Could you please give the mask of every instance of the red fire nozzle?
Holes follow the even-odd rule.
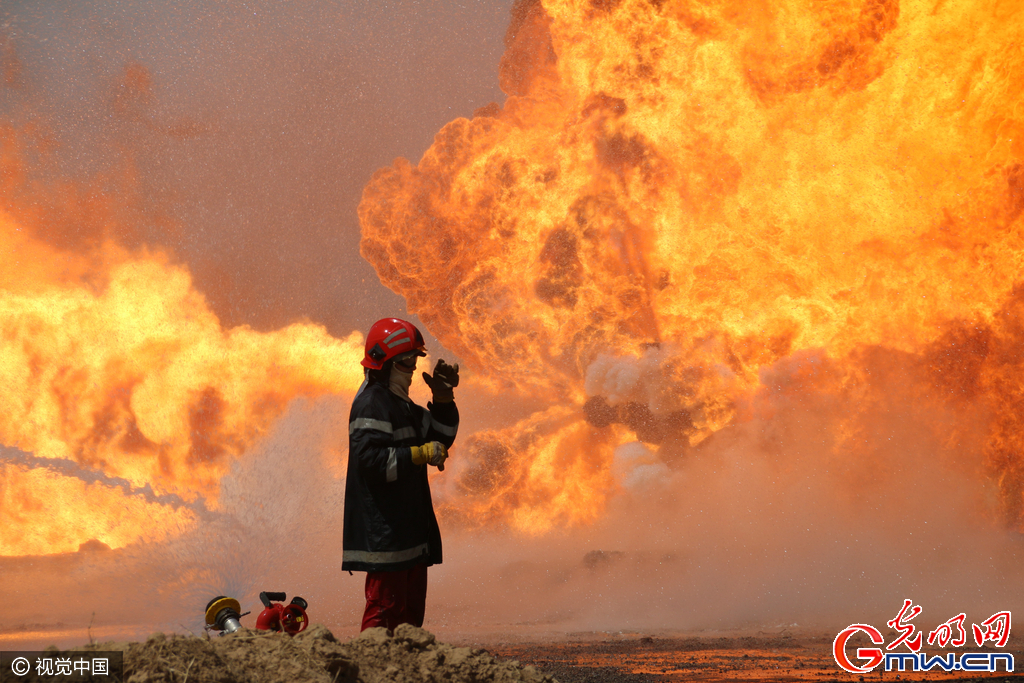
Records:
[[[286,599],[286,594],[282,592],[261,592],[259,596],[265,608],[257,617],[256,628],[262,630],[283,631],[290,635],[294,635],[304,630],[308,625],[308,618],[305,611],[308,604],[303,598],[297,596],[287,605],[280,603]]]

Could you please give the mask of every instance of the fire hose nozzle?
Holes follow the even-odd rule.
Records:
[[[279,603],[287,598],[284,592],[260,592],[260,599],[265,608],[257,618],[256,628],[263,630],[283,631],[290,635],[294,635],[304,630],[308,625],[308,617],[305,611],[308,604],[302,597],[294,596],[290,604],[284,605]]]
[[[225,634],[235,632],[241,628],[240,620],[240,604],[236,599],[224,596],[218,596],[209,602],[206,609],[206,620],[207,628],[216,629]]]

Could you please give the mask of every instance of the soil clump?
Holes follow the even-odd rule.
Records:
[[[348,642],[339,642],[325,626],[315,625],[294,637],[282,633],[245,629],[220,637],[154,634],[144,642],[96,643],[72,651],[124,651],[124,683],[556,683],[554,679],[541,673],[533,666],[520,666],[518,662],[497,659],[484,650],[439,643],[431,632],[403,623],[392,632],[382,628],[369,629]],[[49,681],[49,677],[34,677],[33,681]]]

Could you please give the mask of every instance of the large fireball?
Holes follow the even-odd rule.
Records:
[[[879,348],[908,368],[907,400],[955,413],[969,403],[984,432],[974,448],[960,426],[932,425],[954,446],[960,440],[997,486],[1001,521],[1024,530],[1022,442],[1016,416],[1024,405],[1021,342],[1024,177],[1024,21],[1013,4],[862,1],[843,3],[699,3],[682,0],[547,0],[516,3],[500,75],[508,100],[446,125],[417,166],[402,160],[374,175],[360,206],[364,255],[438,338],[497,388],[546,399],[552,407],[511,428],[477,435],[468,445],[476,466],[462,476],[460,514],[472,520],[508,519],[519,529],[535,532],[594,518],[614,486],[613,450],[639,440],[669,463],[758,407],[782,361],[819,353],[829,369],[813,389],[842,396],[847,414],[831,447],[854,459],[865,454],[855,413],[869,409],[870,360]]]

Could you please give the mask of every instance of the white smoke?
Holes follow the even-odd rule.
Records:
[[[615,449],[612,470],[618,482],[628,489],[641,489],[665,485],[672,472],[660,459],[656,452],[639,442],[634,441],[622,445]]]

